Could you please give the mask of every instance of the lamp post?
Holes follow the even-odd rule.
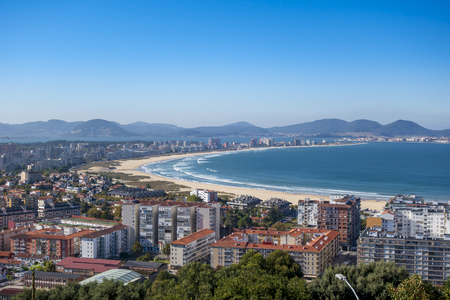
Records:
[[[357,300],[359,300],[359,298],[356,293],[352,286],[349,283],[346,278],[347,277],[341,274],[335,274],[335,277],[346,282],[346,283],[351,289],[355,296]]]

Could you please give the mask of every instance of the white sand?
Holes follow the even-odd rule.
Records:
[[[201,155],[201,153],[192,153],[190,154],[175,154],[163,156],[155,156],[143,159],[139,159],[133,160],[132,159],[115,161],[120,164],[112,170],[101,167],[92,167],[87,171],[92,172],[118,172],[138,176],[145,176],[149,178],[140,180],[144,183],[154,181],[169,181],[179,185],[187,186],[189,188],[181,189],[181,191],[189,191],[195,189],[208,189],[216,191],[220,194],[249,195],[254,196],[263,200],[269,199],[273,197],[281,198],[296,204],[301,199],[309,198],[313,200],[318,200],[320,199],[329,200],[329,195],[320,195],[292,194],[278,191],[262,190],[219,185],[199,183],[192,182],[152,175],[137,170],[143,165],[160,161],[176,158],[181,158],[191,156]],[[387,202],[383,200],[362,199],[361,204],[361,209],[381,210]]]

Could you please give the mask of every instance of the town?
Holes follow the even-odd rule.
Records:
[[[278,198],[260,199],[250,195],[223,197],[213,190],[196,189],[187,194],[175,194],[142,186],[128,186],[126,181],[102,175],[78,173],[73,167],[98,160],[111,160],[164,154],[168,152],[197,151],[235,147],[240,145],[221,145],[219,139],[210,139],[208,145],[191,142],[156,142],[150,145],[127,143],[93,147],[86,143],[73,143],[68,146],[40,148],[25,150],[14,144],[6,144],[1,146],[3,167],[0,183],[1,230],[0,237],[0,280],[5,287],[0,291],[0,296],[7,297],[22,293],[24,287],[31,287],[34,279],[37,288],[52,288],[77,282],[82,285],[94,282],[101,283],[103,279],[120,279],[124,284],[159,280],[165,276],[175,276],[188,266],[198,263],[217,269],[238,265],[249,256],[259,253],[263,259],[270,260],[273,255],[287,255],[299,268],[304,280],[311,282],[320,280],[331,266],[343,266],[356,268],[375,262],[393,263],[396,267],[404,267],[408,275],[420,274],[422,280],[436,286],[443,286],[450,275],[449,261],[450,237],[450,203],[428,200],[416,195],[394,195],[381,211],[361,210],[361,199],[352,195],[331,194],[328,200],[299,199],[297,204]],[[273,140],[261,139],[260,143],[266,146],[274,145]],[[299,140],[294,144],[307,145],[312,142]]]

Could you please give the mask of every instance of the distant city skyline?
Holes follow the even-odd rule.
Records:
[[[349,121],[364,119],[376,121],[384,125],[400,119],[413,121],[429,129],[450,129],[450,4],[446,1],[418,2],[302,1],[265,2],[259,1],[195,1],[191,2],[179,1],[100,1],[54,2],[2,1],[0,5],[0,123],[20,124],[28,122],[58,119],[71,122],[103,119],[128,124],[138,121],[171,124],[183,127],[216,126],[245,121],[264,128],[302,123],[327,118],[337,118]]]

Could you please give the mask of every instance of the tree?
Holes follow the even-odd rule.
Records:
[[[119,222],[121,221],[122,217],[122,205],[120,205],[117,207],[116,208],[114,212],[114,217],[117,218],[118,218]]]
[[[292,224],[279,222],[277,222],[271,226],[274,229],[278,231],[288,231],[292,226]]]
[[[49,272],[55,272],[56,268],[55,264],[51,261],[45,261],[43,264],[42,271]]]
[[[377,263],[361,264],[358,266],[347,266],[343,265],[337,266],[333,266],[326,268],[322,276],[314,280],[308,285],[312,298],[320,300],[325,299],[352,299],[353,293],[344,281],[338,280],[334,274],[343,274],[347,279],[361,299],[376,300],[390,299],[390,295],[388,289],[388,285],[391,284],[396,288],[409,275],[407,271],[404,267],[397,267],[394,263],[376,262]]]
[[[268,255],[266,260],[267,264],[267,270],[269,274],[274,275],[279,275],[286,278],[302,277],[303,275],[301,268],[294,260],[287,251],[276,250]]]
[[[170,244],[168,243],[166,244],[165,245],[163,249],[162,248],[162,253],[165,255],[170,255]]]
[[[202,198],[199,197],[195,195],[191,195],[187,197],[187,201],[190,202],[203,202]]]
[[[36,295],[35,280],[35,269],[40,270],[43,268],[38,264],[40,263],[35,262],[34,264],[30,266],[30,268],[32,271],[32,300],[35,300]]]
[[[119,257],[123,260],[127,258],[128,257],[128,253],[126,252],[121,252],[119,255]]]
[[[136,254],[137,253],[142,253],[143,251],[143,249],[141,243],[138,241],[137,241],[133,244],[132,248],[132,252]]]
[[[141,261],[148,262],[152,261],[152,257],[151,257],[150,253],[145,253],[145,254],[137,258],[136,261]]]
[[[395,288],[392,286],[389,287],[389,292],[392,300],[406,300],[404,299],[413,300],[426,300],[430,299],[430,295],[427,293],[427,289],[425,284],[422,280],[421,276],[417,274],[413,274],[412,276],[404,280],[399,284],[397,288]]]

